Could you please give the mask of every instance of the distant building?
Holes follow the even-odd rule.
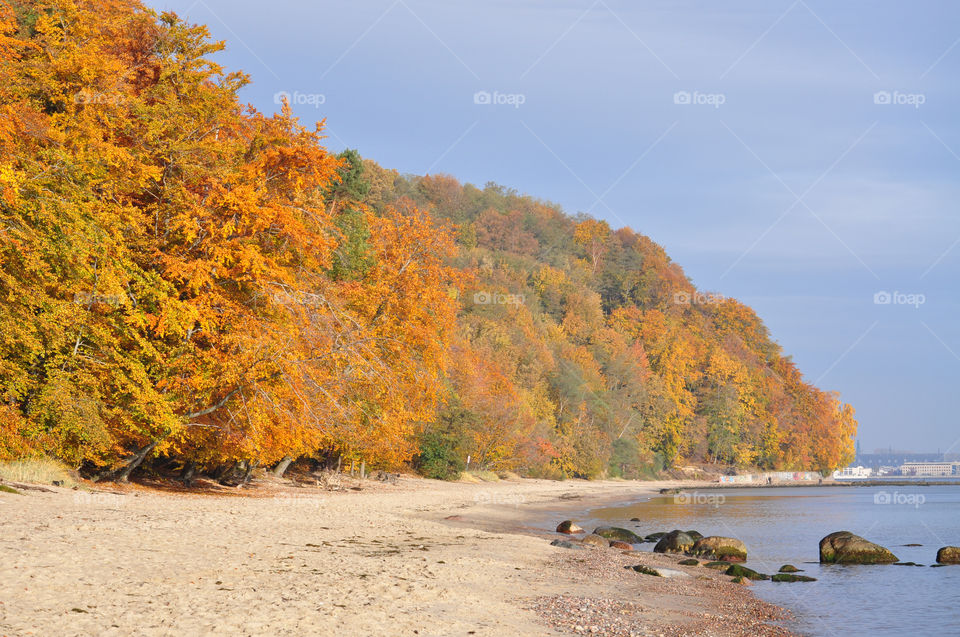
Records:
[[[854,467],[848,467],[835,471],[833,474],[834,479],[855,479],[868,478],[873,475],[873,469],[861,466]]]
[[[960,475],[960,463],[956,462],[911,462],[901,465],[900,470],[901,474],[905,476],[939,477]]]
[[[898,468],[905,464],[936,462],[941,462],[958,461],[960,458],[952,457],[946,457],[940,453],[914,453],[894,451],[892,450],[888,452],[868,454],[869,453],[862,453],[857,456],[855,460],[855,464],[875,469],[875,471],[881,467],[894,467]]]

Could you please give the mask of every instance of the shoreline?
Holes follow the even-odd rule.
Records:
[[[293,485],[285,480],[259,479],[253,489],[165,492],[136,485],[89,485],[77,490],[49,486],[49,492],[0,493],[0,560],[5,565],[7,589],[18,593],[0,602],[0,635],[255,634],[540,635],[790,635],[787,629],[770,623],[788,618],[789,612],[755,598],[748,589],[709,569],[678,566],[679,557],[604,549],[570,550],[549,545],[558,535],[536,525],[556,516],[657,495],[662,488],[707,488],[704,482],[549,481],[524,479],[472,484],[439,482],[402,476],[395,485],[367,480],[361,484],[344,477],[339,492]],[[640,563],[689,573],[682,579],[650,577],[623,568]]]
[[[707,486],[699,487],[705,489],[758,489],[781,488],[805,488],[854,487],[913,486],[920,487],[943,486],[960,486],[960,481],[940,481],[920,480],[907,478],[896,480],[859,480],[833,481],[820,483],[788,482],[769,484],[761,483],[755,484],[745,483],[741,484],[733,483],[711,483]]]

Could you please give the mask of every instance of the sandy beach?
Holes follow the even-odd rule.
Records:
[[[5,593],[0,600],[0,635],[558,635],[783,635],[787,632],[768,623],[784,613],[754,598],[748,589],[709,569],[677,566],[678,557],[596,548],[572,550],[549,545],[558,535],[530,525],[553,512],[584,510],[598,503],[644,496],[672,483],[513,480],[478,484],[446,483],[401,476],[395,483],[344,480],[336,492],[309,481],[297,486],[286,480],[259,480],[246,489],[222,488],[174,492],[134,485],[89,485],[0,495],[0,557]],[[640,563],[686,571],[691,577],[673,579],[645,576],[623,567]]]

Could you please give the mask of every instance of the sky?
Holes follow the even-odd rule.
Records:
[[[809,381],[839,394],[857,410],[862,448],[960,452],[960,420],[952,398],[960,389],[960,213],[960,82],[960,3],[934,0],[727,0],[472,0],[148,0],[147,4],[205,25],[228,45],[215,61],[254,78],[240,97],[264,112],[277,111],[280,93],[290,96],[296,115],[309,122],[326,118],[329,149],[355,148],[384,166],[413,174],[445,173],[479,186],[491,181],[560,205],[568,213],[586,212],[617,227],[629,226],[660,243],[700,289],[740,299],[754,308]]]

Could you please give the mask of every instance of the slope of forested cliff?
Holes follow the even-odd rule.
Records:
[[[628,228],[613,230],[604,221],[564,214],[558,207],[488,183],[482,190],[448,176],[405,177],[365,160],[363,180],[370,186],[364,201],[376,210],[405,197],[455,229],[459,251],[453,263],[471,277],[461,292],[450,380],[450,401],[441,410],[439,429],[455,443],[459,452],[491,466],[518,466],[548,474],[640,476],[647,469],[670,466],[678,460],[792,469],[829,469],[850,460],[856,425],[851,407],[805,382],[751,308],[719,294],[699,292],[656,242]]]

